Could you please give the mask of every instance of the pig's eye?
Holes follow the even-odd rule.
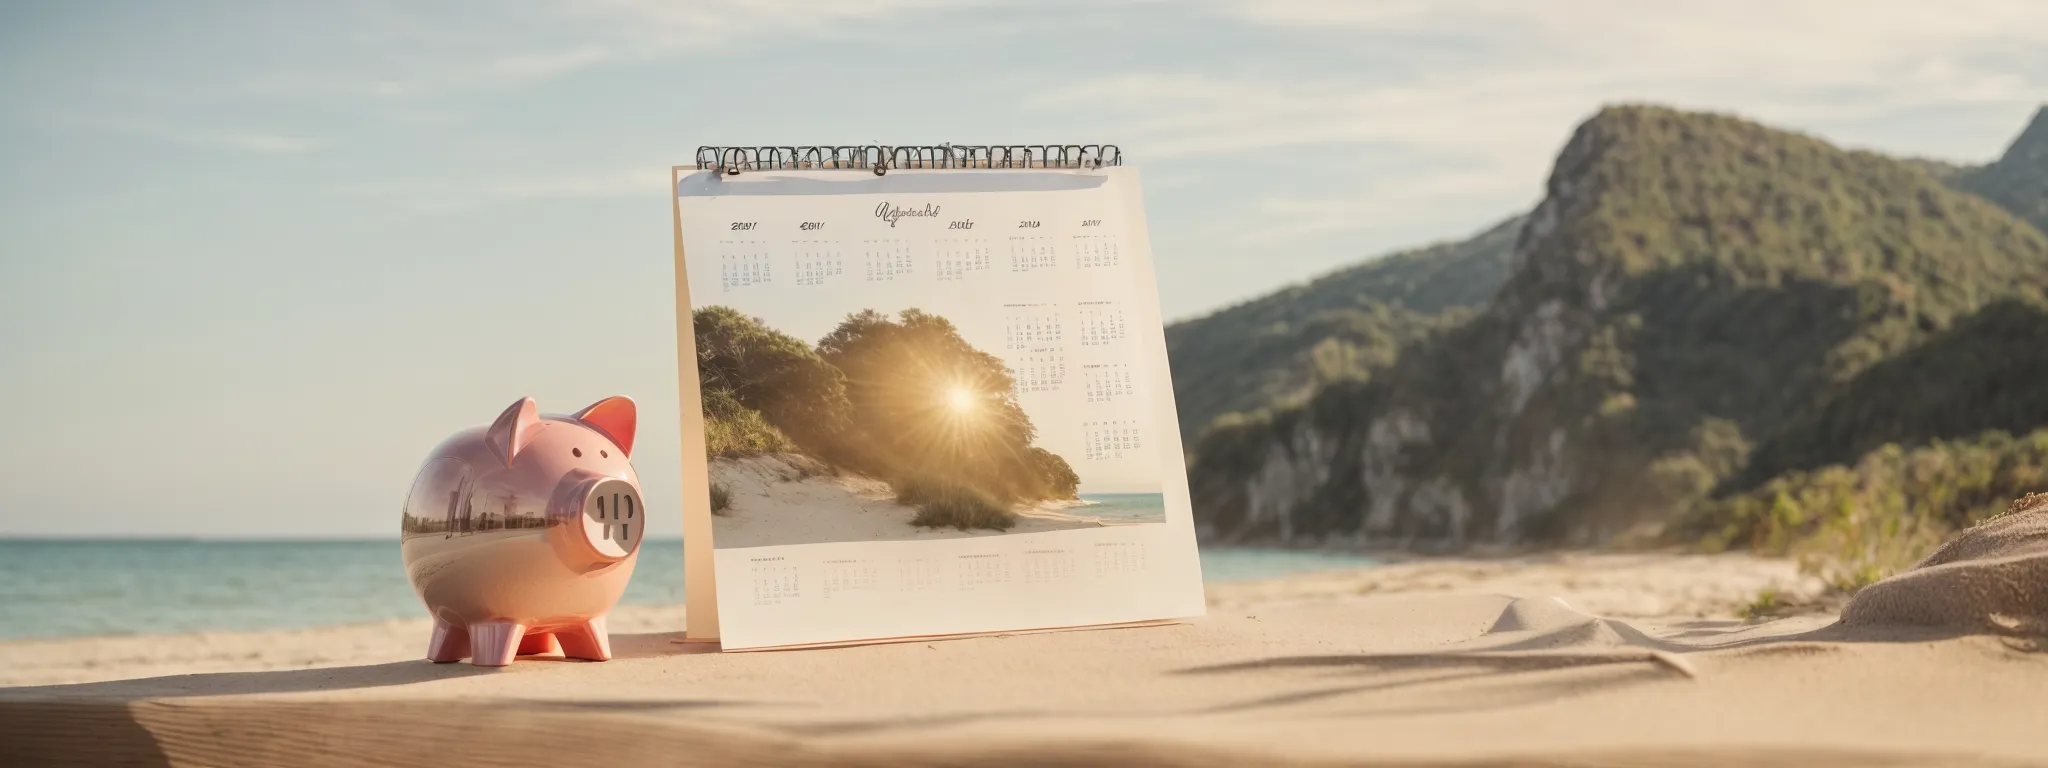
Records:
[[[602,449],[600,452],[601,457],[608,458],[608,451]]]
[[[572,448],[572,456],[580,458],[582,455],[580,448]]]

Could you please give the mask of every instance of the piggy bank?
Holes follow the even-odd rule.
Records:
[[[437,663],[468,658],[477,666],[505,666],[520,654],[553,654],[598,661],[611,658],[604,617],[627,588],[647,515],[630,460],[637,420],[634,401],[612,396],[569,416],[541,415],[530,397],[515,402],[490,425],[457,433],[436,447],[423,464],[406,501],[402,523],[402,551],[408,577],[435,620],[426,656]]]

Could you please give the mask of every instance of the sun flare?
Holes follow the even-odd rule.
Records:
[[[947,403],[950,408],[957,413],[967,413],[973,411],[975,407],[975,400],[974,393],[965,387],[953,387],[946,393]]]

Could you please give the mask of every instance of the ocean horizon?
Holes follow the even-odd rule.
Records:
[[[1087,505],[1068,510],[1074,515],[1093,517],[1109,522],[1130,523],[1163,523],[1165,519],[1165,507],[1163,493],[1083,493],[1076,496]]]
[[[396,537],[388,539],[289,540],[166,538],[0,538],[0,640],[306,628],[423,617],[427,615],[406,577]],[[1267,578],[1302,572],[1369,566],[1374,561],[1364,556],[1279,550],[1220,548],[1200,551],[1204,581],[1225,582]],[[644,540],[636,572],[621,603],[635,605],[663,605],[684,603],[681,538]],[[1122,499],[1132,506],[1109,509],[1113,514],[1140,513],[1140,500]],[[1107,496],[1144,496],[1148,494],[1103,494]]]

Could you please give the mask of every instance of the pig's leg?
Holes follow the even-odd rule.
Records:
[[[438,663],[454,662],[470,655],[470,640],[467,630],[436,618],[432,632],[427,657],[430,661]]]
[[[562,647],[553,633],[545,633],[527,632],[518,646],[518,655],[559,655],[563,654]]]
[[[514,660],[526,627],[518,623],[507,621],[473,622],[469,627],[469,641],[472,648],[472,664],[476,666],[506,666]]]
[[[605,616],[597,616],[571,628],[560,630],[556,633],[566,657],[585,659],[595,661],[608,661],[611,656]]]

